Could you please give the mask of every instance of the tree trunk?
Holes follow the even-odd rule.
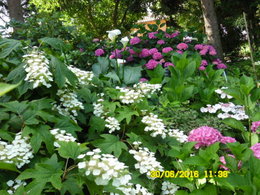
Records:
[[[214,7],[214,0],[201,0],[202,9],[204,21],[205,31],[207,36],[208,42],[214,46],[216,48],[217,52],[217,56],[221,59],[223,59],[223,53],[220,36],[219,30],[216,13]]]
[[[21,4],[21,0],[7,0],[8,6],[8,10],[10,18],[11,19],[13,19],[17,21],[24,22],[23,11],[22,5]]]

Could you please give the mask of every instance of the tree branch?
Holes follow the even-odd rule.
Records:
[[[120,0],[115,0],[115,6],[112,18],[113,19],[113,23],[114,27],[117,27],[118,21],[117,23],[118,19],[118,11]]]

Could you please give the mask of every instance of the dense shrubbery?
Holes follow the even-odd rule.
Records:
[[[136,34],[124,45],[119,43],[117,37],[120,31],[113,31],[115,37],[110,36],[111,40],[98,43],[91,52],[98,56],[91,72],[86,67],[85,61],[80,60],[74,64],[76,58],[71,51],[71,44],[60,39],[51,37],[41,38],[31,45],[26,40],[0,39],[0,60],[3,68],[1,82],[18,84],[19,86],[1,84],[0,123],[0,167],[1,171],[0,180],[1,194],[94,194],[116,193],[121,194],[180,194],[256,194],[260,191],[259,128],[260,115],[259,100],[260,92],[252,78],[243,75],[240,79],[230,78],[226,81],[222,75],[225,67],[223,63],[213,63],[216,54],[213,47],[202,43],[199,37],[194,41],[196,35],[169,29],[166,35],[163,31],[141,29],[139,38]],[[164,175],[153,175],[150,171],[172,171]],[[173,51],[164,52],[170,46]],[[152,50],[159,50],[151,55]]]

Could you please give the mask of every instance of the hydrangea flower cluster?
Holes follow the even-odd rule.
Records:
[[[229,168],[224,165],[226,165],[226,161],[224,156],[221,156],[220,159],[220,163],[221,161],[222,165],[220,165],[220,169],[221,168],[225,170],[229,170]],[[242,162],[240,160],[238,163],[238,168],[239,170],[242,166]],[[229,154],[227,155],[235,159],[235,156],[231,154]]]
[[[94,108],[93,114],[98,117],[104,118],[103,113],[104,115],[104,107],[102,103],[104,100],[105,99],[100,98],[95,102],[93,104],[93,110]]]
[[[81,102],[77,99],[77,95],[72,91],[68,89],[59,89],[57,92],[57,94],[60,98],[60,105],[54,105],[54,109],[55,107],[61,115],[69,116],[70,117],[74,120],[76,119],[74,118],[78,115],[77,112],[78,110],[83,109],[84,109],[82,102]]]
[[[129,153],[134,155],[135,160],[136,158],[137,164],[136,162],[135,167],[137,170],[138,168],[141,174],[147,173],[146,174],[149,179],[156,179],[150,177],[150,171],[156,170],[159,171],[163,171],[163,166],[162,168],[161,163],[156,160],[154,152],[149,151],[149,149],[145,147],[138,147],[137,150],[129,150]]]
[[[153,195],[153,193],[151,193],[148,191],[149,190],[139,184],[134,185],[130,183],[129,184],[127,187],[118,187],[117,189],[121,190],[124,194],[125,195]],[[115,194],[113,195],[117,195],[119,194]]]
[[[136,84],[133,86],[134,88],[135,89],[148,97],[151,97],[151,94],[153,94],[160,91],[162,87],[162,85],[160,84],[152,84],[141,82],[137,84]]]
[[[225,103],[220,102],[220,103],[213,105],[207,104],[207,107],[203,107],[199,110],[203,113],[207,113],[207,112],[211,113],[215,113],[219,110],[220,110],[224,113],[219,113],[217,116],[217,117],[222,119],[229,118],[233,118],[237,120],[241,120],[248,119],[248,115],[246,115],[244,108],[244,106],[239,105],[235,105],[231,102]]]
[[[17,189],[21,186],[26,186],[27,184],[26,182],[16,179],[13,181],[14,180],[10,180],[6,183],[10,188],[10,189],[6,191],[11,195],[15,193]]]
[[[252,122],[252,124],[251,128],[252,132],[255,132],[253,133],[257,132],[257,130],[260,126],[260,121],[254,121],[256,122]]]
[[[70,142],[75,142],[76,140],[76,138],[71,135],[73,134],[69,133],[68,134],[65,130],[57,129],[59,128],[50,130],[50,132],[53,136],[54,135],[56,142],[55,140],[54,145],[56,147],[60,147],[59,143],[57,141]]]
[[[222,99],[229,98],[227,99],[232,99],[233,97],[229,95],[224,92],[223,93],[223,89],[228,89],[228,87],[223,87],[220,89],[215,90],[216,93],[222,95],[220,96]]]
[[[109,128],[109,130],[110,128],[109,133],[111,133],[117,130],[120,130],[120,125],[117,119],[113,117],[109,117],[105,119],[106,125],[105,123],[105,127]]]
[[[24,80],[29,82],[33,83],[33,88],[36,88],[42,85],[46,86],[48,88],[52,87],[50,83],[53,81],[52,73],[49,70],[49,62],[47,58],[45,57],[43,52],[38,51],[38,49],[37,47],[33,47],[33,51],[31,51],[31,53],[24,55],[23,56],[25,63],[24,68],[27,73],[27,74]]]
[[[87,176],[91,174],[96,177],[94,182],[98,185],[107,185],[112,179],[112,185],[116,187],[125,186],[127,185],[132,178],[130,174],[129,175],[128,167],[123,163],[118,161],[118,159],[114,156],[110,154],[101,154],[101,150],[99,149],[95,149],[92,151],[90,151],[85,154],[79,156],[78,158],[81,159],[87,157],[90,159],[79,163],[78,164],[78,168],[81,169],[85,169],[85,175]]]
[[[93,72],[91,71],[87,71],[81,70],[75,67],[71,66],[69,66],[68,69],[72,71],[77,77],[79,81],[79,84],[82,85],[86,85],[90,84],[90,83],[92,80],[94,76]]]
[[[164,195],[168,195],[166,194],[173,195],[178,191],[179,188],[180,187],[175,184],[168,181],[164,181],[162,184],[161,191],[162,189],[162,193],[160,194]]]
[[[151,135],[152,137],[156,137],[157,135],[161,135],[162,138],[165,138],[167,134],[167,130],[164,129],[166,128],[165,126],[162,119],[159,119],[158,116],[152,113],[151,112],[148,116],[144,116],[141,121],[143,123],[147,125],[144,130],[145,131],[152,132]]]
[[[95,50],[95,56],[101,56],[106,53],[105,52],[103,49],[99,48],[100,49]]]
[[[202,44],[196,44],[194,48],[195,50],[199,50],[200,55],[206,55],[208,53],[210,55],[215,56],[217,53],[214,47],[210,45]]]
[[[6,163],[13,163],[19,168],[20,168],[26,164],[30,163],[30,161],[29,159],[33,158],[33,154],[31,145],[28,143],[29,139],[28,137],[22,137],[21,132],[17,134],[16,134],[15,138],[12,142],[11,144],[6,143],[8,142],[0,141],[0,161],[2,161]]]
[[[169,129],[168,132],[168,136],[173,137],[175,137],[177,140],[178,141],[181,143],[187,142],[188,140],[188,136],[184,134],[184,132],[178,129]]]
[[[260,159],[260,143],[257,143],[250,148],[253,152],[255,157],[259,159]]]
[[[201,147],[206,146],[208,146],[217,142],[220,142],[225,144],[228,143],[236,142],[236,140],[234,138],[228,137],[223,136],[218,130],[211,127],[205,126],[203,126],[196,129],[194,129],[189,133],[188,140],[190,142],[198,142],[195,144],[195,148],[198,149]]]

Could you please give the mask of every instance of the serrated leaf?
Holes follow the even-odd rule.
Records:
[[[4,83],[0,83],[0,97],[12,90],[19,86],[21,83],[21,82],[17,84],[10,84]]]
[[[60,147],[58,148],[58,152],[61,157],[66,158],[70,158],[75,159],[79,156],[80,152],[80,146],[75,142],[59,142]]]
[[[14,50],[21,46],[21,42],[17,40],[13,39],[2,39],[0,42],[0,48],[1,50],[0,55],[0,59],[5,58]]]
[[[138,112],[134,110],[129,107],[124,106],[117,110],[119,114],[118,115],[117,117],[116,117],[119,122],[125,119],[126,119],[127,124],[129,124],[133,115],[138,116],[139,116]]]
[[[95,146],[99,148],[105,153],[109,153],[109,154],[113,153],[116,157],[119,157],[122,151],[123,150],[127,150],[127,148],[126,144],[120,141],[118,137],[113,135],[107,134],[105,134],[99,135],[105,139],[100,139],[96,140],[93,142],[94,146]]]

